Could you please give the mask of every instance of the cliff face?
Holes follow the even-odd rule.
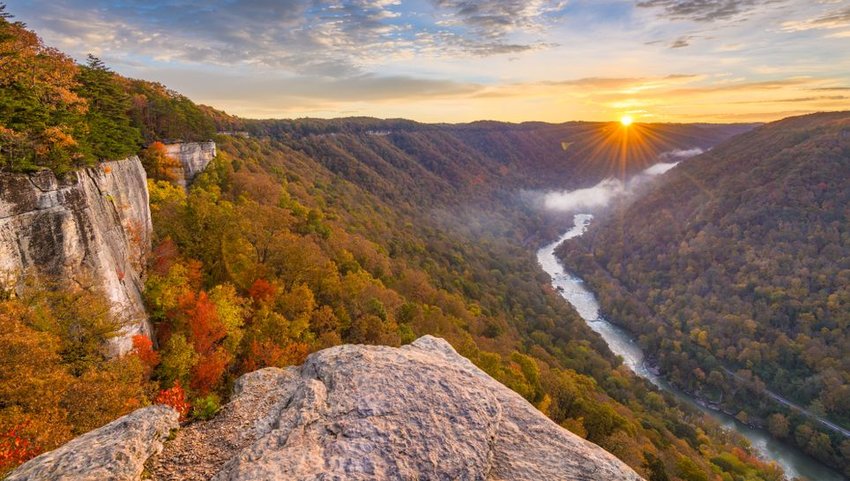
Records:
[[[60,180],[48,170],[32,174],[0,174],[0,283],[21,293],[23,276],[32,271],[78,286],[96,285],[102,288],[117,313],[128,322],[123,335],[114,340],[112,350],[117,353],[125,352],[131,348],[130,336],[140,332],[149,333],[141,294],[143,285],[140,277],[145,256],[150,248],[152,229],[146,175],[139,159],[135,156],[128,159],[104,163],[74,172]]]
[[[293,480],[478,480],[482,481],[597,480],[637,481],[641,479],[633,470],[604,450],[558,426],[518,395],[482,372],[441,339],[426,336],[403,348],[376,346],[339,346],[312,354],[303,366],[284,369],[268,368],[245,375],[236,382],[234,397],[211,421],[193,423],[184,429],[146,464],[147,479],[239,481],[280,479]],[[64,446],[32,460],[11,473],[12,481],[33,480],[48,472],[52,479],[91,479],[138,480],[140,458],[158,451],[163,429],[140,429],[136,426],[163,426],[163,413],[139,410]],[[118,455],[127,445],[155,449],[134,449],[135,456]],[[129,474],[103,477],[108,472]],[[124,421],[128,429],[115,429]]]
[[[206,142],[187,142],[170,144],[166,144],[168,155],[179,160],[182,167],[182,171],[177,173],[178,183],[184,187],[191,183],[198,174],[204,170],[209,163],[216,155],[216,144],[211,141]]]

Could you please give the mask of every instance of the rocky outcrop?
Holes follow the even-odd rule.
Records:
[[[163,443],[178,426],[178,413],[168,407],[159,405],[143,408],[77,438],[57,449],[34,458],[18,468],[8,476],[7,481],[131,481],[140,479],[147,459],[162,450]]]
[[[216,144],[212,141],[205,142],[186,142],[166,144],[168,155],[179,160],[183,169],[176,173],[177,182],[184,187],[191,183],[199,173],[203,171],[216,155]]]
[[[148,468],[153,480],[192,480],[239,481],[279,479],[294,480],[334,479],[343,480],[638,480],[642,478],[612,455],[555,424],[517,394],[502,385],[456,353],[446,341],[426,336],[403,348],[343,345],[314,353],[301,368],[278,369],[270,368],[245,375],[237,382],[235,396],[216,419],[183,429]]]
[[[146,457],[159,452],[146,462],[144,479],[184,481],[363,480],[598,481],[602,480],[637,481],[641,479],[633,470],[604,450],[553,423],[520,396],[499,383],[461,356],[444,340],[426,336],[403,348],[344,345],[313,353],[302,366],[284,369],[267,368],[242,376],[236,383],[233,397],[212,420],[190,424],[160,449],[163,437],[176,425],[176,413],[162,406],[144,408],[28,462],[13,472],[9,480],[138,480]]]
[[[131,345],[130,336],[139,332],[149,333],[143,304],[141,272],[144,258],[150,247],[152,229],[146,175],[139,159],[135,156],[128,159],[103,163],[71,173],[59,179],[50,170],[31,174],[0,174],[0,280],[6,289],[13,289],[20,294],[24,288],[23,277],[33,272],[50,276],[74,286],[102,288],[116,312],[127,322],[123,335],[114,340],[113,350],[119,353],[127,351]]]

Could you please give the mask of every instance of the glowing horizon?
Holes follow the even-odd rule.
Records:
[[[36,31],[49,44],[81,60],[91,51],[123,75],[160,82],[200,103],[248,118],[349,117],[407,118],[424,122],[513,121],[617,121],[627,115],[636,122],[759,122],[818,111],[850,109],[850,0],[733,0],[694,2],[679,0],[542,0],[531,2],[484,0],[357,0],[257,2],[253,0],[152,0],[148,1],[70,0],[63,2],[21,0],[9,5],[8,11]]]

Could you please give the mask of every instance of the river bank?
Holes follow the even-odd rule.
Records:
[[[652,365],[628,331],[610,322],[601,315],[600,308],[595,296],[580,278],[565,270],[555,255],[555,248],[563,242],[584,234],[593,217],[589,214],[576,214],[574,218],[574,225],[556,241],[538,250],[537,257],[541,267],[552,277],[552,285],[561,296],[574,307],[591,329],[600,334],[614,353],[622,357],[625,365],[660,389],[670,392],[684,402],[696,407],[728,429],[734,430],[748,439],[755,450],[763,459],[777,462],[785,471],[788,478],[804,477],[812,481],[843,481],[845,477],[813,459],[798,449],[775,440],[763,429],[743,424],[731,415],[712,409],[700,398],[686,393],[668,383]]]

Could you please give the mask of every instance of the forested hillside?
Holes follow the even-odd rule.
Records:
[[[297,365],[312,351],[342,343],[404,344],[425,333],[445,337],[462,354],[535,405],[555,421],[607,449],[652,480],[780,480],[780,471],[753,458],[741,441],[633,375],[549,288],[526,242],[534,235],[544,236],[548,225],[540,213],[521,201],[521,189],[586,183],[639,167],[619,162],[624,132],[610,124],[480,124],[446,126],[366,119],[330,121],[246,121],[195,104],[162,86],[115,76],[95,58],[83,67],[44,45],[22,25],[0,18],[0,135],[3,170],[29,170],[47,166],[59,172],[102,159],[145,151],[149,173],[161,172],[162,152],[155,141],[206,138],[215,130],[246,131],[248,135],[216,135],[220,154],[187,191],[158,174],[149,180],[156,241],[147,271],[146,300],[156,339],[136,336],[132,354],[109,360],[101,346],[120,326],[96,294],[52,288],[46,279],[25,298],[4,292],[0,304],[0,472],[137,407],[154,402],[170,403],[188,420],[213,417],[236,376],[261,367]],[[666,150],[710,145],[747,126],[656,126],[631,152],[649,164]]]
[[[114,74],[97,58],[90,55],[85,65],[79,65],[59,51],[43,44],[36,34],[12,18],[0,3],[0,171],[29,171],[45,167],[60,173],[101,160],[116,160],[138,153],[142,146],[154,140],[168,139],[205,140],[215,133],[214,123],[200,108],[184,97],[158,84],[123,78]]]
[[[775,437],[794,443],[824,462],[850,470],[850,439],[772,400],[762,391],[766,388],[842,426],[850,426],[850,366],[847,355],[850,343],[850,113],[827,113],[787,119],[758,128],[683,164],[665,176],[658,187],[630,205],[601,219],[584,237],[563,246],[559,253],[567,264],[581,272],[599,294],[607,316],[638,334],[665,374],[678,385],[736,414],[745,422],[767,426]]]

